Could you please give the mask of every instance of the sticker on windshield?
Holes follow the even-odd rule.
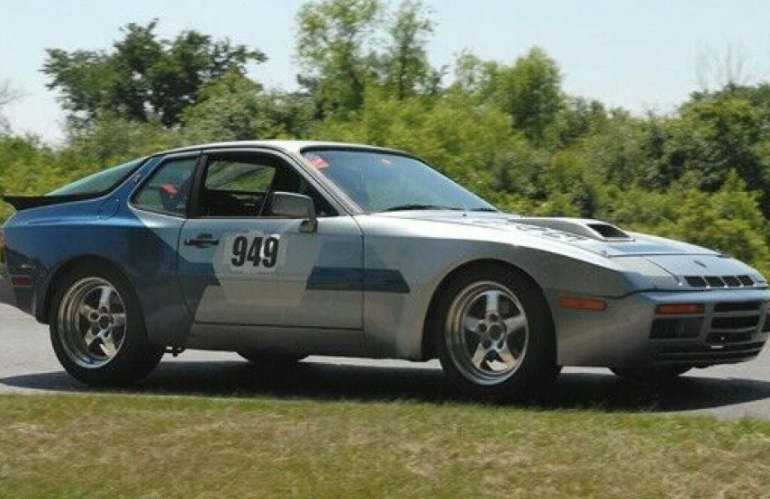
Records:
[[[228,235],[225,242],[225,250],[222,255],[224,267],[232,272],[245,274],[270,272],[283,264],[285,249],[279,234],[267,234],[257,231],[252,231],[247,233],[239,233]]]
[[[325,159],[318,155],[313,153],[309,153],[305,155],[306,158],[313,167],[320,169],[326,168],[330,166],[328,162]]]

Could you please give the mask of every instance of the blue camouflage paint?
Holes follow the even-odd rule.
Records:
[[[175,237],[165,237],[170,234],[177,234],[184,221],[181,217],[157,217],[150,226],[126,202],[137,185],[137,180],[147,178],[158,164],[161,157],[154,157],[145,162],[132,176],[111,192],[101,197],[34,208],[15,213],[3,228],[7,244],[7,273],[14,275],[30,275],[35,285],[31,288],[11,288],[13,295],[10,300],[21,309],[33,314],[42,322],[47,322],[46,303],[55,291],[51,286],[53,279],[64,265],[80,258],[100,258],[116,264],[130,281],[137,293],[148,327],[150,339],[162,344],[183,344],[192,323],[192,316],[186,305],[177,281],[178,255]]]

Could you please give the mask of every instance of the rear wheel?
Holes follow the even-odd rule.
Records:
[[[438,318],[434,335],[437,341],[436,347],[441,364],[450,381],[466,394],[488,400],[509,399],[552,383],[558,375],[560,369],[556,364],[556,355],[554,331],[549,309],[538,287],[524,273],[505,266],[489,264],[472,268],[458,276],[443,292],[437,307]]]
[[[625,380],[639,382],[660,382],[674,379],[687,372],[692,369],[690,366],[670,366],[666,367],[642,368],[611,368],[611,371],[617,376]]]
[[[86,266],[78,267],[60,282],[54,298],[49,317],[51,341],[58,360],[70,375],[86,383],[97,385],[113,385],[128,384],[145,377],[157,366],[163,354],[164,348],[150,344],[138,300],[130,284],[117,270],[105,264],[94,263]]]
[[[306,355],[276,354],[270,354],[262,352],[246,352],[242,351],[237,353],[243,358],[257,365],[268,367],[286,367],[294,365],[307,357]]]

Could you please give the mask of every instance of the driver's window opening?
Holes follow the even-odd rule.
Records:
[[[287,192],[308,195],[314,200],[318,216],[332,216],[336,214],[328,203],[299,174],[277,157],[266,155],[236,154],[226,154],[209,157],[199,195],[199,217],[273,217],[270,205],[271,194],[275,192]]]

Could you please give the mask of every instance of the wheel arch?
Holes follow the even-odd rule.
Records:
[[[421,344],[421,352],[422,360],[429,360],[436,357],[437,353],[435,347],[434,334],[436,321],[440,319],[436,316],[436,311],[438,306],[439,298],[444,291],[457,277],[473,268],[484,266],[499,266],[508,268],[524,276],[539,291],[542,298],[547,307],[550,318],[553,325],[553,313],[543,292],[543,288],[532,275],[520,267],[508,261],[494,258],[486,258],[466,262],[461,264],[454,268],[445,275],[435,289],[431,297],[423,322]]]
[[[57,287],[67,275],[75,269],[82,265],[97,263],[111,267],[118,272],[129,282],[131,281],[125,271],[115,262],[103,256],[90,255],[79,255],[63,262],[54,270],[45,285],[37,304],[35,311],[35,315],[38,322],[45,324],[49,324],[50,311]]]

